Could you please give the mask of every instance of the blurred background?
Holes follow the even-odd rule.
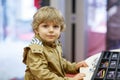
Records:
[[[0,0],[0,80],[23,80],[23,78],[25,70],[25,66],[22,62],[23,48],[28,45],[32,37],[34,36],[31,25],[33,15],[37,10],[39,8],[43,6],[51,6],[55,7],[61,11],[65,19],[66,24],[67,26],[66,31],[62,33],[62,35],[60,39],[63,45],[63,57],[72,62],[77,61],[83,60],[93,55],[105,50],[108,50],[120,48],[120,33],[119,35],[120,29],[120,0],[68,0]]]

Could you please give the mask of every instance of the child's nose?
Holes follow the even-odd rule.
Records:
[[[53,31],[54,30],[53,27],[49,27],[49,31]]]

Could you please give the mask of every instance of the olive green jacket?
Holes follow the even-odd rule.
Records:
[[[40,41],[39,42],[35,42],[30,45],[29,46],[24,48],[23,61],[26,65],[27,68],[26,69],[24,80],[73,80],[72,78],[66,77],[65,76],[66,73],[77,73],[77,69],[76,71],[75,68],[76,63],[71,63],[68,61],[67,61],[63,58],[62,57],[62,51],[60,43],[58,43],[53,46],[45,44]]]

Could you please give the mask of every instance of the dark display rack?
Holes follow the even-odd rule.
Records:
[[[95,70],[91,80],[120,80],[120,52],[107,51],[103,51],[100,57]]]

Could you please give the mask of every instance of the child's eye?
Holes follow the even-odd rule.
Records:
[[[47,25],[43,25],[44,28],[47,28],[49,26]]]
[[[59,26],[57,25],[55,25],[54,28],[59,28]]]

